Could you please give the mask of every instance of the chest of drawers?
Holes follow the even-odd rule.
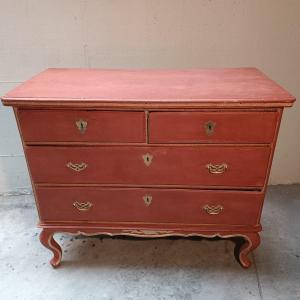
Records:
[[[2,97],[4,105],[13,106],[18,124],[30,173],[39,216],[39,225],[42,229],[40,237],[42,244],[53,252],[52,266],[59,266],[63,252],[53,236],[56,232],[63,232],[72,234],[146,237],[191,236],[228,238],[241,237],[244,242],[236,248],[237,258],[243,267],[250,267],[250,261],[246,255],[259,245],[260,218],[283,108],[293,105],[295,98],[255,68],[238,68],[232,69],[178,70],[107,70],[85,69],[48,69]]]

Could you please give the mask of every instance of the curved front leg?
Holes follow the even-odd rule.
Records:
[[[52,251],[54,256],[53,257],[50,261],[50,264],[55,268],[59,266],[61,261],[62,255],[62,250],[58,243],[54,240],[53,236],[55,232],[53,230],[49,229],[42,229],[42,231],[40,234],[40,240],[43,245],[47,248]]]
[[[242,267],[247,268],[251,267],[251,262],[249,258],[248,259],[248,254],[258,247],[260,243],[260,237],[258,233],[243,233],[242,236],[244,240],[242,243],[237,243],[235,250],[235,255]]]

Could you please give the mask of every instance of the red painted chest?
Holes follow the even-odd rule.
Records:
[[[108,70],[86,69],[48,69],[1,98],[4,105],[13,106],[21,135],[31,177],[42,230],[40,238],[42,243],[53,252],[52,266],[59,266],[62,256],[62,250],[53,237],[54,233],[121,235],[140,237],[188,236],[219,237],[244,237],[244,243],[237,251],[241,266],[250,267],[248,253],[259,245],[260,218],[283,108],[291,106],[295,98],[255,68],[237,68],[232,69],[175,70]]]

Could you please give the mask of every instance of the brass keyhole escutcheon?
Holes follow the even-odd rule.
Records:
[[[81,134],[84,134],[87,128],[87,126],[88,122],[81,119],[75,122],[78,129]]]
[[[148,168],[151,164],[153,159],[153,155],[152,155],[148,153],[146,153],[146,154],[142,156],[144,163]]]
[[[152,196],[150,195],[146,195],[142,197],[144,198],[143,199],[146,206],[150,206],[150,205],[152,202]]]
[[[207,122],[206,122],[204,126],[205,130],[207,136],[209,136],[213,135],[215,130],[216,124],[215,122],[209,121]]]

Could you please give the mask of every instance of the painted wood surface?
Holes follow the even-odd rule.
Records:
[[[21,127],[23,137],[25,142],[83,142],[87,141],[92,142],[145,142],[146,137],[145,120],[145,116],[144,112],[138,112],[86,111],[82,110],[78,111],[46,110],[20,110],[18,116]]]
[[[72,147],[26,147],[26,153],[34,183],[90,183],[152,185],[174,184],[190,186],[195,185],[243,187],[244,186],[263,187],[270,155],[270,147],[246,147],[215,146],[188,146],[184,147],[170,146],[153,147],[133,146]],[[208,168],[208,164],[217,165],[227,164],[222,174],[211,173]],[[83,165],[84,169],[77,171],[67,166],[68,163]],[[150,164],[146,165],[144,160],[146,155],[152,156]]]
[[[113,70],[91,69],[49,69],[41,73],[2,97],[4,104],[24,105],[28,104],[33,105],[52,105],[56,104],[65,105],[75,103],[82,105],[89,103],[107,104],[107,103],[123,105],[129,102],[136,104],[166,103],[171,102],[184,105],[197,103],[220,104],[224,106],[228,103],[239,105],[273,103],[283,106],[291,106],[295,98],[257,69],[253,68],[229,68],[225,69],[149,70]]]
[[[149,115],[149,142],[152,143],[269,143],[273,140],[275,133],[276,123],[279,116],[278,112],[254,111],[252,112],[238,111],[220,112],[151,112]]]
[[[58,188],[44,187],[37,187],[37,197],[40,209],[41,221],[49,221],[60,222],[67,221],[120,222],[164,223],[199,224],[257,225],[259,222],[259,209],[264,195],[260,192],[228,191],[214,191],[210,190],[206,191],[186,189],[129,188],[108,188],[62,187]],[[83,209],[81,210],[79,204],[82,204]]]

